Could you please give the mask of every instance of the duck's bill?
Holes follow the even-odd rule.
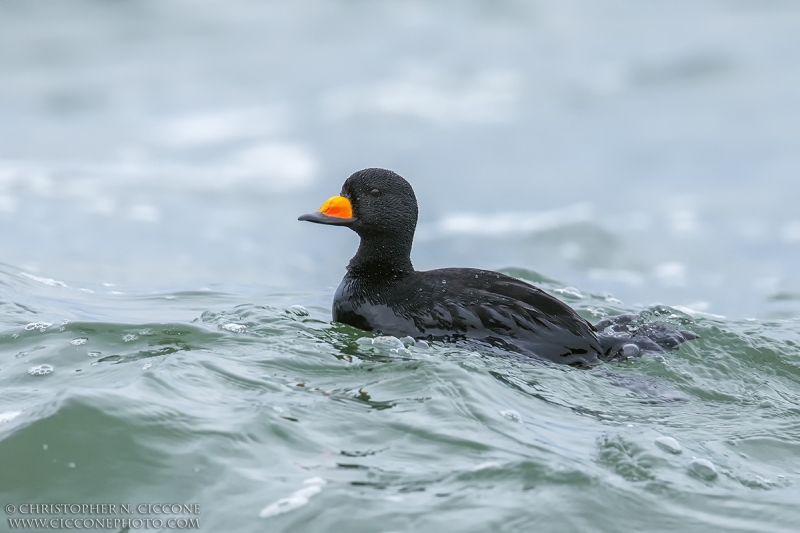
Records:
[[[353,216],[352,211],[352,206],[349,200],[342,196],[334,196],[325,202],[316,213],[308,214],[300,216],[297,220],[332,225],[348,225],[352,223],[356,220]]]
[[[303,221],[307,221],[315,223],[331,225],[348,225],[352,223],[357,219],[353,218],[342,218],[329,216],[318,212],[309,214],[301,215],[297,220]]]

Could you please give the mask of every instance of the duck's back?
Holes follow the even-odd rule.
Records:
[[[438,340],[472,340],[524,354],[533,355],[560,363],[584,365],[597,363],[602,352],[593,327],[564,303],[528,283],[496,272],[463,268],[449,268],[408,274],[401,279],[375,283],[347,276],[337,292],[334,302],[334,319],[370,331]]]

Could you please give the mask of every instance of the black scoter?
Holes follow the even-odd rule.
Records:
[[[576,366],[589,366],[604,360],[635,354],[641,350],[664,351],[696,336],[664,325],[649,325],[632,330],[626,326],[634,318],[627,314],[599,322],[600,331],[563,302],[531,284],[497,272],[468,268],[449,268],[426,271],[414,270],[410,257],[418,215],[417,201],[411,184],[391,170],[372,168],[356,172],[345,181],[340,196],[331,197],[316,213],[301,216],[298,220],[349,227],[360,236],[360,244],[334,297],[332,320],[380,334],[448,342],[468,341],[509,352]]]

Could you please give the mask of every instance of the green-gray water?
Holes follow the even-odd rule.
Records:
[[[2,304],[0,431],[0,502],[200,503],[203,531],[527,531],[794,531],[799,518],[800,443],[800,321],[796,320],[733,320],[693,317],[662,305],[637,311],[598,295],[567,295],[588,319],[633,310],[644,320],[668,321],[701,335],[678,351],[582,370],[481,354],[451,346],[407,347],[395,339],[379,339],[329,321],[328,293],[204,292],[109,294],[108,289],[47,285],[4,267]],[[564,298],[561,284],[546,281],[541,285]],[[534,273],[515,269],[513,273],[541,281]]]
[[[30,503],[199,504],[201,530],[212,532],[713,531],[796,532],[800,521],[800,139],[800,3],[790,0],[494,0],[169,0],[3,0],[0,14],[0,532]],[[421,216],[412,258],[417,269],[459,266],[498,269],[537,283],[593,320],[623,311],[674,323],[701,336],[675,352],[579,370],[469,352],[453,346],[407,347],[329,322],[331,298],[358,243],[351,231],[296,222],[338,191],[348,174],[369,166],[391,168],[410,180],[417,194]]]

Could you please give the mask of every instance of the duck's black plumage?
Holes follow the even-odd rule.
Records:
[[[333,320],[365,330],[390,335],[449,341],[473,341],[515,352],[573,365],[591,365],[611,356],[625,342],[636,342],[627,335],[598,336],[597,329],[560,300],[525,282],[497,272],[466,268],[450,268],[417,272],[411,263],[410,254],[418,216],[416,199],[410,184],[397,174],[386,169],[365,169],[350,176],[343,185],[340,198],[334,199],[352,210],[334,213],[323,206],[320,212],[299,218],[313,222],[348,226],[359,234],[361,242],[334,297]],[[644,341],[645,348],[662,349],[686,340],[682,333],[671,331],[665,347],[657,339]]]

